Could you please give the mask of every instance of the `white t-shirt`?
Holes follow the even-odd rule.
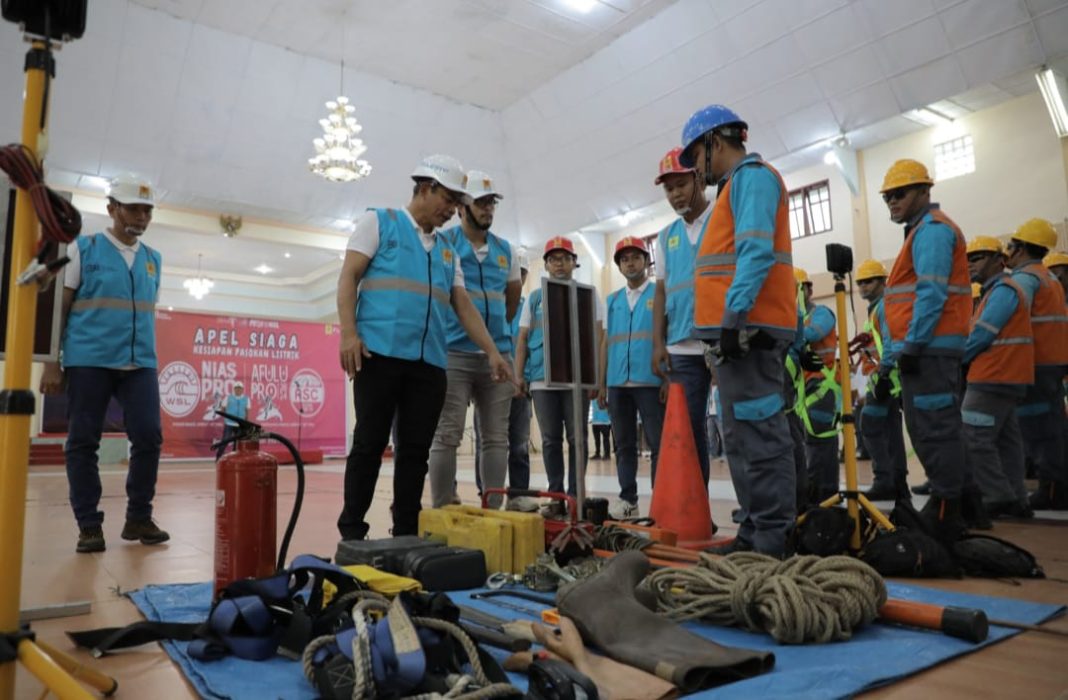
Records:
[[[637,303],[651,282],[651,280],[647,278],[638,288],[633,288],[628,284],[625,288],[626,299],[630,310],[633,311]]]
[[[599,328],[603,330],[604,324],[604,319],[606,315],[606,306],[603,300],[600,296],[595,294],[595,318]],[[519,326],[521,330],[525,328],[529,330],[531,321],[530,303],[528,298],[522,309],[520,317]],[[547,389],[544,381],[539,380],[530,384],[530,390],[542,389],[543,390]],[[559,387],[555,387],[552,389],[566,390],[565,388]],[[529,347],[527,359],[529,363]]]
[[[72,243],[67,246],[66,253],[70,260],[63,268],[65,272],[64,287],[71,289],[77,289],[81,284],[80,251],[77,243]],[[106,240],[114,245],[126,263],[129,269],[132,269],[136,254],[141,244],[139,240],[135,240],[134,244],[129,246],[117,239],[108,229],[102,232]]]
[[[519,264],[518,255],[513,247],[511,258],[511,264],[506,282],[516,282],[521,281],[521,270]],[[475,256],[479,263],[483,262],[489,253],[489,246],[488,242],[475,250]]]
[[[367,211],[357,222],[347,244],[347,249],[363,254],[369,258],[373,258],[377,251],[380,239],[378,223],[378,214],[374,211]],[[428,252],[433,249],[438,231],[438,229],[428,234],[423,232],[407,209],[401,209],[418,232],[424,249]],[[464,287],[464,279],[458,256],[454,256],[454,278],[453,287]]]
[[[713,209],[713,205],[710,201],[702,213],[691,223],[687,223],[684,217],[682,220],[688,240],[692,246],[696,246],[698,240]],[[669,345],[667,349],[670,354],[691,355],[704,355],[704,344],[698,339],[689,339],[676,344]],[[658,235],[656,246],[657,277],[667,283],[667,254]]]

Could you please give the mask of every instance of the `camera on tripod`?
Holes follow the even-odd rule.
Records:
[[[79,38],[84,34],[86,22],[87,0],[2,0],[2,15],[4,20],[18,24],[26,34],[58,41],[66,41]]]
[[[826,262],[827,270],[837,277],[844,277],[853,271],[853,253],[850,247],[842,244],[830,243],[825,246],[826,254]]]

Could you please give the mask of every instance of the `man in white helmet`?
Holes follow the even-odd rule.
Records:
[[[109,230],[78,238],[76,244],[69,246],[60,324],[62,341],[61,363],[46,363],[40,389],[45,394],[59,394],[66,385],[69,421],[65,450],[70,502],[79,528],[76,552],[104,552],[103,513],[99,508],[102,489],[98,466],[98,451],[108,404],[114,395],[123,410],[125,426],[131,449],[126,489],[128,501],[122,538],[154,546],[170,539],[151,518],[162,438],[157,367],[154,309],[160,284],[161,254],[139,241],[150,223],[155,202],[152,183],[137,174],[126,174],[111,180],[106,208],[113,222]]]
[[[433,507],[438,508],[458,499],[455,488],[456,468],[456,451],[463,437],[468,405],[473,399],[481,433],[479,467],[482,487],[499,488],[504,487],[508,460],[508,420],[514,386],[494,381],[489,359],[463,328],[456,314],[449,314],[446,323],[448,349],[447,392],[430,453],[429,472]],[[512,351],[510,323],[516,312],[521,294],[521,278],[518,258],[507,241],[490,231],[497,204],[502,198],[489,175],[481,171],[473,170],[467,173],[465,202],[459,207],[461,224],[441,233],[457,254],[462,271],[465,288],[500,354],[510,359]],[[496,508],[502,498],[494,495],[489,504]]]
[[[337,303],[342,334],[340,350],[341,365],[354,383],[356,426],[346,466],[343,509],[337,524],[343,539],[365,539],[370,528],[364,519],[372,501],[383,454],[395,417],[393,535],[416,534],[429,450],[446,394],[447,324],[452,312],[476,347],[485,353],[489,375],[498,382],[511,380],[511,363],[501,354],[464,287],[464,276],[457,253],[438,230],[451,219],[466,194],[466,174],[457,159],[440,154],[424,158],[413,172],[413,195],[406,209],[371,209],[358,221],[348,245],[338,285]]]

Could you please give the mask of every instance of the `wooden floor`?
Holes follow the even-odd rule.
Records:
[[[83,600],[92,600],[92,614],[34,623],[38,637],[111,675],[121,682],[118,697],[163,699],[195,697],[176,667],[156,644],[95,661],[87,654],[73,650],[63,631],[127,624],[142,619],[137,609],[120,594],[152,583],[207,581],[212,575],[214,472],[211,462],[164,465],[161,469],[156,498],[156,520],[173,535],[169,544],[150,548],[119,539],[125,504],[123,467],[105,467],[103,508],[108,518],[104,525],[109,550],[101,554],[75,554],[76,529],[66,500],[67,484],[62,468],[34,468],[29,479],[22,589],[22,609]],[[880,698],[1068,698],[1068,638],[1028,632],[979,652],[942,665],[867,695]],[[974,593],[1060,604],[1068,604],[1068,521],[997,525],[994,534],[1021,544],[1036,553],[1050,578],[1039,581],[922,581],[926,585]],[[341,504],[342,463],[330,462],[309,472],[304,509],[289,554],[309,552],[333,556],[338,537],[334,523]],[[386,536],[392,479],[382,476],[371,515],[372,536]],[[280,475],[280,533],[288,514],[294,487],[293,470],[283,469]],[[37,698],[43,692],[39,682],[19,666],[16,698]],[[730,531],[731,500],[713,499],[713,516],[723,532]],[[713,471],[713,494],[725,491],[728,478],[724,463],[716,461]],[[591,462],[591,475],[611,476],[610,462]],[[461,494],[467,502],[475,502],[473,484],[461,483]],[[1048,626],[1068,631],[1068,618],[1061,617]],[[861,464],[861,484],[871,481],[866,462]],[[611,480],[593,478],[607,491]],[[531,483],[539,485],[544,477],[536,474]],[[461,460],[461,468],[470,469],[470,460]],[[642,497],[643,513],[649,499]]]

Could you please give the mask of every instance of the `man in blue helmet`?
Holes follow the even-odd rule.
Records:
[[[706,184],[717,186],[717,199],[701,240],[695,271],[694,333],[711,345],[723,410],[725,446],[743,517],[735,542],[722,551],[753,550],[775,556],[787,555],[787,539],[796,518],[796,478],[791,435],[784,412],[785,353],[797,333],[796,289],[792,263],[787,190],[779,174],[757,154],[746,154],[747,124],[729,108],[713,104],[693,114],[683,129],[681,165],[695,168]]]

